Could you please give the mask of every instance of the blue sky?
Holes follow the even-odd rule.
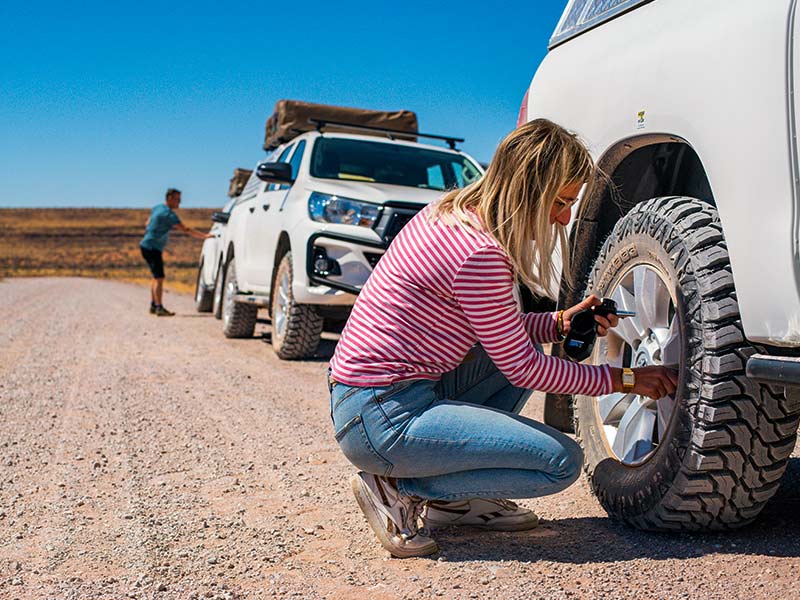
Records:
[[[167,186],[184,190],[184,207],[221,206],[234,166],[251,168],[260,157],[264,122],[279,98],[379,109],[411,109],[418,113],[421,131],[466,137],[463,149],[488,162],[499,140],[514,127],[522,96],[542,58],[565,1],[462,2],[308,2],[303,3],[207,2],[44,2],[33,3],[0,2],[0,206],[149,206],[161,200]]]

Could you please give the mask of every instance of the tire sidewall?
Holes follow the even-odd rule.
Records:
[[[225,268],[222,260],[220,262],[214,282],[214,294],[212,302],[212,309],[215,318],[220,319],[222,318],[222,313],[224,289]]]
[[[201,291],[204,287],[202,278],[204,263],[203,259],[201,259],[198,269],[198,274],[196,279],[195,300],[196,306],[200,304],[202,300],[202,293]]]

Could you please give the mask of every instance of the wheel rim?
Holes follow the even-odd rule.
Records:
[[[233,310],[234,300],[234,296],[238,293],[233,264],[228,265],[225,289],[223,315],[225,324],[228,325]]]
[[[675,300],[663,275],[651,265],[639,264],[626,273],[610,292],[620,310],[635,311],[637,316],[620,320],[618,327],[611,329],[605,338],[599,338],[595,353],[596,363],[618,367],[638,367],[650,365],[679,366],[682,350],[679,318]],[[656,400],[634,394],[613,393],[598,398],[597,407],[600,428],[614,457],[625,465],[636,465],[644,463],[654,454],[665,434],[673,415],[676,403],[672,395]]]
[[[197,303],[201,302],[203,293],[202,278],[202,272],[203,266],[201,264],[198,270],[198,273],[196,285],[196,294],[195,299]]]
[[[289,295],[289,280],[288,273],[283,273],[280,278],[279,285],[277,291],[277,301],[275,311],[274,324],[276,332],[279,338],[283,336],[286,328],[287,317],[290,300]]]

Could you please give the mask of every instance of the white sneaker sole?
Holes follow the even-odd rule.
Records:
[[[350,478],[351,487],[358,503],[369,525],[376,535],[382,546],[395,557],[402,558],[425,556],[438,552],[439,548],[435,541],[431,540],[429,544],[411,548],[397,543],[387,530],[384,523],[385,516],[375,504],[371,493],[360,476],[355,475]]]
[[[440,529],[452,527],[468,527],[478,529],[494,531],[524,531],[538,528],[539,522],[538,517],[534,521],[533,519],[513,522],[501,522],[480,524],[478,523],[466,523],[439,521],[423,518],[424,526],[429,529]]]

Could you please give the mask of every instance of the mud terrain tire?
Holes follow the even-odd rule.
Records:
[[[680,378],[672,417],[653,454],[641,464],[629,466],[616,459],[607,444],[594,397],[576,396],[576,432],[585,454],[585,468],[593,492],[610,515],[644,530],[713,530],[734,528],[751,522],[776,491],[795,443],[800,413],[800,396],[750,380],[745,374],[746,360],[757,350],[745,340],[726,245],[716,208],[695,199],[684,197],[655,198],[637,206],[619,221],[603,246],[590,275],[587,290],[602,295],[639,261],[660,261],[674,290],[682,340],[680,348]]]
[[[233,301],[233,296],[239,292],[236,278],[235,257],[230,259],[225,270],[225,279],[224,283],[222,307],[223,317],[223,334],[229,338],[243,338],[252,337],[255,329],[258,307],[253,305]]]
[[[201,260],[198,271],[195,294],[195,305],[196,311],[202,313],[207,312],[211,312],[213,303],[213,290],[209,290],[203,283],[202,278],[204,265],[202,260]]]
[[[279,263],[272,288],[271,308],[272,326],[272,346],[279,358],[286,360],[300,359],[311,356],[318,350],[324,319],[317,313],[312,305],[299,304],[295,302],[292,290],[293,273],[292,252],[287,252]]]

